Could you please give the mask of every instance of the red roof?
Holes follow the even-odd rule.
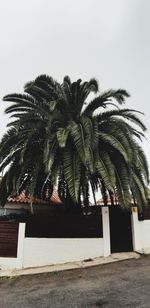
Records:
[[[31,197],[26,195],[25,191],[24,191],[20,193],[20,195],[13,196],[9,196],[7,199],[7,202],[14,203],[30,203],[31,201]],[[62,204],[62,201],[60,199],[58,195],[58,193],[56,189],[54,189],[53,193],[50,199],[51,202],[57,204]],[[49,200],[45,200],[37,198],[33,198],[32,201],[33,204],[49,204]]]

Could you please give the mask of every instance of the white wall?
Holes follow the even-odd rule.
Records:
[[[82,260],[90,258],[98,257],[99,256],[103,256],[103,238],[93,238],[89,239],[83,238],[65,238],[67,239],[59,238],[50,239],[46,238],[25,238],[24,243],[24,250],[23,267],[42,266],[46,265],[63,263]]]
[[[25,223],[19,223],[18,245],[17,254],[17,258],[0,258],[0,268],[7,269],[27,267],[32,267],[63,263],[83,260],[102,256],[106,256],[110,255],[110,240],[109,217],[109,211],[108,207],[103,207],[102,210],[103,232],[103,238],[25,238]]]
[[[19,268],[18,266],[18,262],[17,258],[1,257],[0,258],[0,270],[3,269],[1,270],[5,269],[3,270],[8,269],[12,269]]]
[[[146,220],[140,221],[138,219],[138,214],[137,209],[135,206],[132,210],[132,227],[133,241],[133,245],[134,251],[136,251],[147,254],[150,253],[150,220]]]
[[[141,235],[142,238],[141,239],[143,246],[143,252],[147,254],[149,254],[150,252],[150,220],[145,220],[140,222],[141,229],[141,233],[142,237]]]
[[[77,261],[84,260],[89,258],[93,258],[102,256],[106,256],[110,255],[110,239],[109,216],[109,207],[103,207],[102,210],[103,232],[103,238],[50,238],[24,238],[24,248],[23,267],[42,266],[52,264],[56,264]]]

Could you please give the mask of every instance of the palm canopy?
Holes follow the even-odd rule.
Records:
[[[137,115],[138,111],[125,108],[121,108],[129,94],[123,89],[99,92],[98,82],[94,79],[84,82],[80,79],[73,83],[67,75],[60,84],[51,77],[42,74],[33,81],[26,84],[24,90],[25,94],[12,94],[5,96],[2,100],[14,103],[5,110],[14,120],[8,124],[8,131],[3,137],[0,144],[0,172],[7,169],[3,178],[0,188],[0,194],[1,206],[5,204],[8,195],[14,191],[18,193],[24,189],[32,196],[43,197],[50,197],[57,181],[59,196],[63,202],[72,205],[81,205],[81,202],[85,206],[89,204],[89,192],[90,186],[95,199],[96,190],[100,189],[105,205],[109,197],[112,203],[116,200],[123,207],[128,207],[131,202],[131,198],[140,206],[146,202],[147,194],[147,185],[149,181],[148,167],[146,158],[138,142],[143,138],[146,128]],[[95,98],[88,102],[88,97],[92,92]]]

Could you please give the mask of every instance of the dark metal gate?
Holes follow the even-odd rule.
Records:
[[[129,210],[124,210],[122,209],[118,206],[113,206],[109,208],[110,220],[110,228],[111,248],[111,252],[122,252],[133,251],[132,237],[131,218],[131,211]]]
[[[26,228],[25,237],[54,238],[99,238],[103,238],[102,222],[102,218],[101,207],[89,207],[89,215],[84,215],[80,212],[72,212],[74,213],[65,212],[62,205],[60,206],[51,207],[46,211],[37,211],[34,215],[30,216],[26,223]]]

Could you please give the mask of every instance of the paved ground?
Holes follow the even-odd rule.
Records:
[[[98,257],[91,259],[89,259],[90,262],[86,262],[87,260],[77,261],[64,263],[62,264],[58,264],[48,265],[40,267],[36,267],[19,269],[4,269],[0,268],[0,277],[7,276],[14,276],[27,275],[44,273],[61,271],[65,270],[74,269],[85,267],[93,266],[110,263],[126,260],[128,259],[139,258],[140,256],[138,253],[134,252],[122,252],[120,253],[114,253],[109,256],[105,257]]]
[[[40,308],[48,308],[55,307],[68,308],[105,307],[112,308],[133,307],[150,308],[150,256],[137,259],[128,260],[110,264],[95,266],[95,267],[71,270],[60,272],[48,273],[26,276],[22,276],[7,278],[0,278],[0,308],[29,308],[33,307]]]

